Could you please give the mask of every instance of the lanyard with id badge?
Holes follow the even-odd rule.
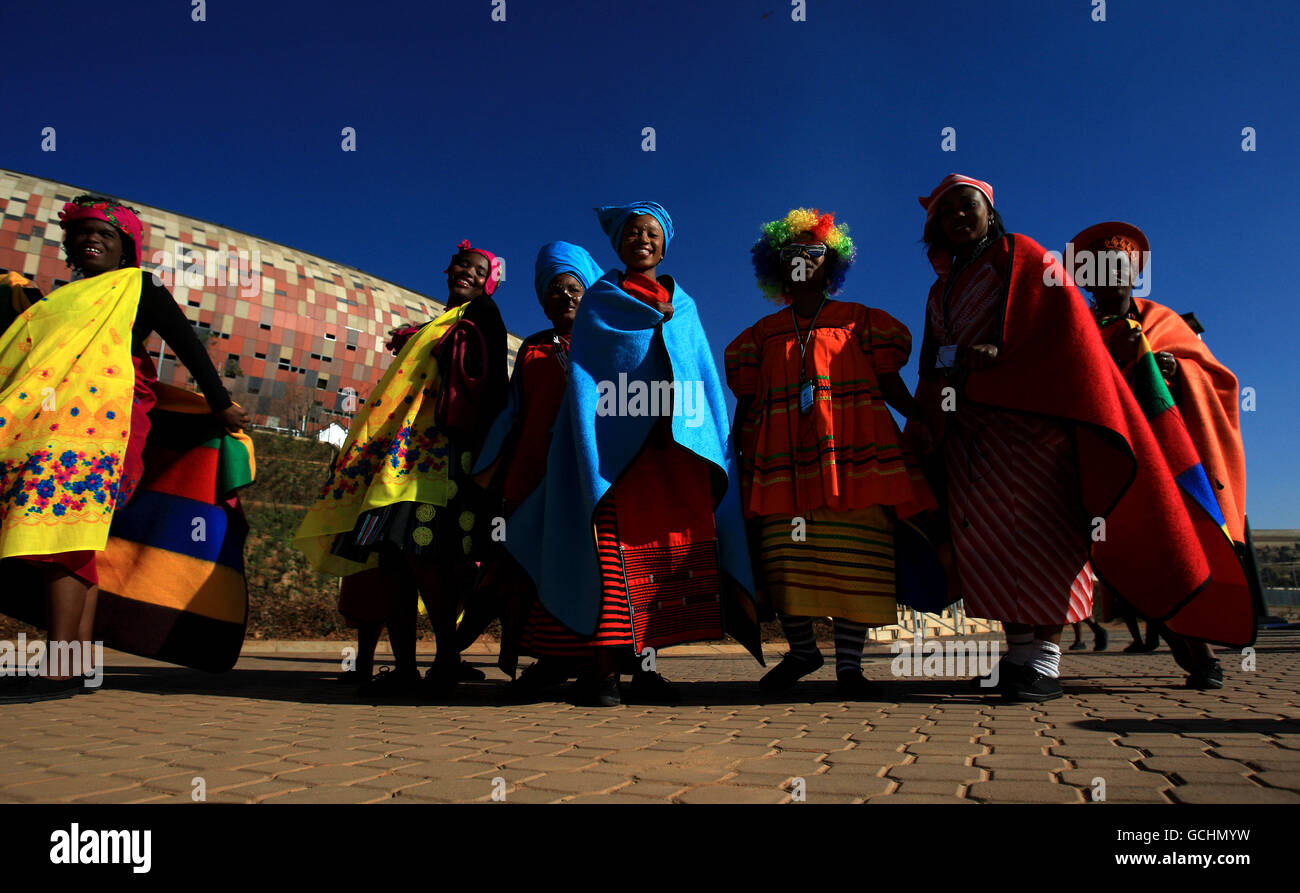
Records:
[[[799,406],[801,415],[811,413],[815,398],[815,380],[808,375],[806,365],[806,352],[808,343],[812,336],[817,319],[827,300],[823,297],[822,301],[812,318],[807,334],[802,337],[799,332],[798,320],[792,303],[790,309],[801,360],[800,367]]]

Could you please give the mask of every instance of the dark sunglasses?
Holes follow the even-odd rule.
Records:
[[[828,250],[827,246],[819,244],[792,243],[782,248],[780,253],[782,258],[788,260],[800,255],[810,258],[818,258],[824,256]]]

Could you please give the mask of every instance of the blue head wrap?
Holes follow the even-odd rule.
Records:
[[[610,238],[615,251],[618,251],[623,228],[627,220],[633,215],[650,215],[656,217],[663,229],[666,249],[673,236],[674,229],[671,217],[661,205],[653,202],[636,202],[619,206],[606,206],[595,209],[603,229]]]
[[[575,244],[562,241],[556,241],[545,245],[540,249],[535,265],[535,287],[539,301],[544,304],[546,290],[550,282],[558,275],[565,273],[571,274],[581,281],[584,289],[589,288],[604,272],[585,249]]]

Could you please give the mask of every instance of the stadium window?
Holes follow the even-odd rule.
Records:
[[[259,323],[259,329],[264,330],[271,330],[272,326],[267,323]]]
[[[335,335],[331,333],[325,333],[324,339],[328,341],[335,341],[337,340]]]
[[[267,359],[267,354],[259,352],[255,352],[255,358],[263,360]]]

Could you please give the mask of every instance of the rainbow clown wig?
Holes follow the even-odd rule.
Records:
[[[856,250],[845,224],[836,225],[833,213],[822,213],[816,209],[799,208],[789,212],[783,219],[769,222],[762,226],[763,234],[750,250],[759,286],[768,299],[778,303],[788,303],[791,297],[786,293],[788,261],[781,259],[781,249],[797,240],[801,233],[810,232],[816,240],[824,242],[829,249],[826,261],[828,293],[837,294],[842,287],[848,271],[856,259]]]

